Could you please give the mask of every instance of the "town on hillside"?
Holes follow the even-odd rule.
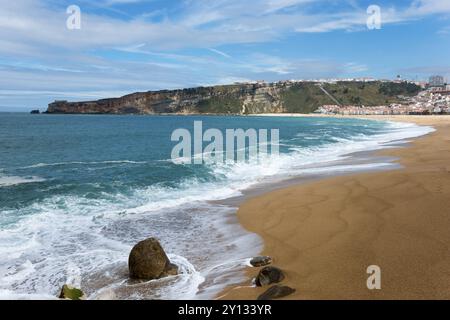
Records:
[[[402,97],[405,103],[394,103],[387,105],[374,106],[354,105],[344,105],[338,104],[321,106],[315,113],[324,114],[355,115],[421,115],[444,114],[450,114],[450,84],[447,84],[442,76],[431,76],[428,82],[412,82],[424,89],[418,95],[411,97]],[[395,81],[403,81],[399,79]]]

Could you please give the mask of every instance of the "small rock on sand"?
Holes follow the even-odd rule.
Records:
[[[275,285],[270,288],[258,297],[257,300],[269,300],[281,298],[285,297],[295,292],[296,290],[287,286]]]
[[[266,266],[272,263],[272,258],[268,256],[257,256],[259,257],[254,257],[254,258],[250,260],[250,264],[254,267],[261,267]]]
[[[255,280],[256,285],[260,287],[274,283],[278,283],[284,280],[285,277],[283,271],[278,268],[270,266],[261,269]]]

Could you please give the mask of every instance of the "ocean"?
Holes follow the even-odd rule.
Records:
[[[273,186],[284,181],[352,172],[359,170],[382,170],[399,167],[390,159],[367,156],[367,152],[390,147],[428,133],[434,129],[411,124],[354,119],[274,117],[58,115],[35,115],[0,112],[0,299],[55,299],[62,285],[68,283],[81,287],[90,299],[201,299],[214,297],[227,285],[236,284],[244,279],[243,270],[251,258],[259,253],[263,246],[259,237],[242,229],[237,222],[235,203],[226,200],[242,196],[262,186]],[[171,141],[171,133],[178,128],[193,130],[193,121],[202,121],[205,129],[279,129],[280,139],[279,153],[262,162],[199,164],[195,165],[172,163],[171,152],[176,143]],[[180,266],[180,276],[140,283],[129,281],[127,275],[128,255],[133,245],[149,237],[158,237],[172,261]]]

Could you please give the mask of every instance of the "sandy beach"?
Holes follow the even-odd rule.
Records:
[[[437,131],[412,142],[406,147],[384,150],[380,154],[396,157],[403,168],[393,171],[362,173],[319,180],[279,190],[249,199],[239,208],[238,217],[241,224],[248,230],[261,236],[264,241],[264,251],[260,254],[272,256],[275,265],[285,271],[287,278],[281,283],[296,289],[296,293],[286,298],[291,299],[450,299],[450,116],[371,116],[363,118],[410,122],[433,126]],[[259,268],[248,268],[248,281],[237,287],[228,289],[221,295],[221,299],[254,299],[266,289],[251,287],[251,280],[258,272]],[[369,265],[378,265],[381,269],[381,290],[368,290],[366,283],[368,276],[366,270]]]

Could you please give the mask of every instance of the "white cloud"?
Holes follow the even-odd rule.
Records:
[[[450,1],[446,0],[414,0],[407,12],[408,15],[415,16],[422,16],[424,15],[450,13]]]
[[[354,62],[349,62],[351,63],[346,63],[344,66],[347,72],[350,73],[357,73],[369,71],[367,65]]]
[[[223,85],[236,83],[241,82],[241,83],[254,81],[252,79],[241,77],[230,76],[226,76],[226,77],[221,78],[211,83],[208,83],[202,84],[206,86],[219,85]]]

